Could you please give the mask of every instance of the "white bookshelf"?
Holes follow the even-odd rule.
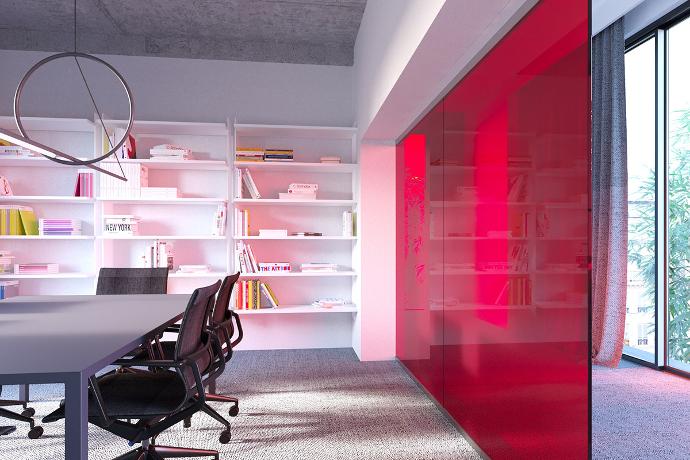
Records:
[[[0,204],[20,204],[33,207],[38,217],[81,219],[83,235],[49,236],[0,236],[0,249],[11,250],[17,263],[59,263],[61,273],[37,275],[1,274],[0,279],[20,280],[19,295],[44,294],[93,294],[99,267],[137,266],[146,246],[155,240],[170,242],[174,247],[175,269],[169,273],[169,293],[186,293],[237,271],[234,250],[237,240],[251,245],[259,261],[290,261],[294,272],[243,274],[241,279],[261,279],[270,283],[280,302],[278,309],[238,310],[245,320],[245,348],[352,347],[359,352],[360,257],[358,232],[353,236],[342,236],[342,211],[359,211],[359,170],[355,128],[336,127],[143,121],[136,120],[131,134],[135,137],[138,159],[119,161],[147,166],[150,187],[178,187],[178,199],[102,198],[99,193],[99,174],[95,175],[94,198],[73,197],[78,168],[60,165],[41,157],[0,159],[0,174],[9,177],[15,196],[0,198]],[[79,119],[26,118],[25,123],[32,138],[82,158],[91,158],[104,147],[104,136],[100,123]],[[228,208],[227,229],[233,229],[233,208],[250,209],[255,233],[247,236],[233,235],[231,230],[222,236],[212,235],[212,214],[224,202]],[[235,162],[234,151],[236,147],[292,148],[295,152],[295,162]],[[103,215],[132,214],[141,218],[138,236],[126,236],[103,234]],[[262,191],[262,200],[232,197],[235,168],[248,168]],[[319,199],[310,201],[278,200],[278,194],[292,182],[319,183]],[[147,158],[151,146],[166,143],[192,148],[194,160],[160,160]],[[337,273],[299,272],[300,262],[335,262],[342,268]],[[287,228],[289,232],[322,232],[322,236],[258,237],[258,228]],[[332,308],[317,308],[310,304],[320,298],[341,298],[351,303]],[[180,273],[175,270],[179,264],[209,265],[211,272]],[[321,164],[319,156],[341,155],[342,164]],[[126,121],[105,119],[107,130],[126,127]],[[0,116],[0,128],[14,129],[14,119]],[[117,164],[111,157],[103,164]]]

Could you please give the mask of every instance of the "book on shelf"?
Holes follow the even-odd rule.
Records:
[[[122,145],[114,154],[117,158],[124,159],[135,159],[137,154],[136,147],[136,140],[130,133]],[[118,127],[112,130],[112,133],[107,133],[103,137],[103,153],[107,152],[121,140],[125,135],[126,129]]]
[[[242,241],[236,241],[236,252],[237,262],[240,267],[240,271],[243,273],[254,273],[258,272],[258,264],[257,262],[250,244],[246,244]]]
[[[39,234],[47,236],[54,235],[82,235],[81,220],[73,219],[41,218],[39,221]]]
[[[237,288],[234,293],[235,298],[233,303],[235,310],[254,310],[270,308],[277,308],[279,304],[278,300],[268,283],[260,280],[242,280],[237,284]]]
[[[0,274],[8,274],[13,272],[13,268],[14,264],[15,256],[12,256],[10,251],[0,251]]]
[[[305,237],[318,237],[323,236],[323,232],[294,232],[290,234],[292,235],[290,236]]]
[[[133,236],[138,235],[138,225],[141,220],[139,217],[132,215],[103,215],[103,233],[106,235]]]
[[[341,157],[339,156],[324,156],[320,157],[320,163],[331,164],[340,164],[341,162]]]
[[[32,151],[27,148],[19,146],[13,145],[9,145],[4,141],[0,141],[0,158],[20,158],[37,157],[41,155]]]
[[[5,280],[0,282],[0,300],[7,299],[18,295],[19,286],[19,282],[16,280]]]
[[[214,212],[213,219],[212,230],[211,234],[214,236],[225,236],[226,223],[227,219],[226,216],[227,212],[227,208],[225,203],[219,204]]]
[[[291,272],[291,267],[290,263],[286,262],[270,262],[268,263],[259,263],[258,266],[259,272]]]
[[[347,237],[351,237],[355,236],[355,217],[353,211],[344,211],[342,215],[342,236]]]
[[[531,281],[528,276],[524,275],[512,276],[506,281],[496,297],[494,304],[497,305],[532,305],[532,294]]]
[[[14,274],[55,274],[59,273],[59,264],[55,263],[20,263],[14,265]]]
[[[300,270],[305,273],[310,272],[325,272],[330,273],[338,271],[338,265],[331,263],[304,263],[300,265]]]
[[[74,197],[87,197],[92,198],[94,195],[94,174],[92,170],[86,169],[77,169],[77,178],[75,186]]]
[[[264,237],[284,237],[288,236],[288,233],[287,229],[259,229],[259,236]]]
[[[252,162],[264,162],[264,149],[260,148],[238,148],[235,153],[235,161]]]
[[[99,167],[119,175],[123,172],[128,181],[123,181],[106,174],[101,174],[99,178],[100,182],[100,197],[108,199],[136,199],[141,198],[141,187],[149,187],[148,180],[148,168],[140,163],[136,163],[124,161],[119,163],[105,162],[99,163]]]
[[[293,161],[294,157],[294,151],[291,149],[265,149],[264,154],[264,161],[270,162],[273,161],[279,162],[282,161]]]
[[[295,193],[279,192],[279,199],[283,200],[287,200],[304,201],[316,200],[316,193]]]
[[[528,181],[527,175],[523,174],[519,174],[514,176],[509,179],[509,190],[507,198],[507,202],[522,202],[526,201],[528,193],[527,187]]]
[[[250,195],[254,199],[261,199],[261,195],[254,181],[250,171],[247,169],[242,169],[242,180],[246,188]],[[242,196],[240,191],[240,197]]]
[[[161,144],[153,147],[149,150],[150,158],[153,160],[186,160],[193,159],[192,150],[188,148],[171,144]]]
[[[13,235],[17,236],[26,235],[39,235],[39,230],[38,221],[34,212],[31,207],[16,205],[0,205],[0,235]]]
[[[288,187],[287,194],[283,193],[279,193],[279,198],[284,199],[311,200],[315,200],[317,198],[318,184],[302,183],[291,183]]]
[[[140,199],[162,200],[166,200],[178,198],[178,189],[175,187],[140,187]]]
[[[174,264],[174,252],[172,243],[163,241],[156,240],[151,244],[147,245],[140,259],[140,266],[143,268],[167,268],[172,271]]]
[[[235,208],[234,213],[235,213],[234,224],[235,226],[234,231],[234,235],[239,236],[250,236],[250,224],[249,226],[250,218],[250,209],[243,209],[243,210]]]

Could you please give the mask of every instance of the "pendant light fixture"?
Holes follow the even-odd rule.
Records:
[[[23,77],[17,87],[14,98],[14,119],[20,134],[5,130],[0,128],[0,139],[4,140],[23,147],[40,154],[57,163],[65,165],[87,167],[124,181],[127,180],[117,155],[115,155],[122,175],[100,168],[95,164],[112,155],[126,142],[133,126],[134,110],[134,102],[131,90],[123,76],[111,65],[94,55],[77,52],[77,1],[74,0],[74,50],[70,52],[59,53],[46,57],[35,64]],[[22,94],[26,84],[35,71],[47,63],[61,59],[70,59],[74,60],[88,93],[104,134],[108,139],[110,150],[104,154],[91,159],[80,159],[30,139],[22,123],[20,105]],[[129,117],[126,129],[121,139],[114,146],[107,132],[102,116],[79,61],[80,58],[93,61],[106,67],[116,78],[124,89],[128,100]]]

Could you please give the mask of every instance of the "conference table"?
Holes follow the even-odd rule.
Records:
[[[65,459],[88,459],[88,378],[180,319],[191,295],[52,295],[16,297],[0,301],[0,384],[14,385],[21,384],[65,383]]]

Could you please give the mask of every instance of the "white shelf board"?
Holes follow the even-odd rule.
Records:
[[[254,199],[243,198],[239,199],[234,199],[234,204],[255,205],[272,205],[295,206],[323,206],[346,207],[351,207],[355,205],[357,201],[351,200],[331,200],[327,199],[305,200],[296,200],[288,199],[290,200],[276,199]]]
[[[322,314],[345,313],[355,313],[358,311],[356,306],[352,304],[345,305],[331,308],[323,308],[310,305],[291,305],[279,306],[276,308],[268,308],[249,310],[232,310],[241,315],[288,314]]]
[[[228,274],[225,272],[210,272],[188,273],[173,272],[168,275],[169,278],[223,278]]]
[[[357,273],[353,271],[321,272],[308,272],[292,271],[290,272],[269,272],[247,273],[243,273],[239,276],[244,279],[276,277],[353,277],[357,276]]]
[[[63,240],[92,240],[96,237],[85,235],[49,235],[51,236],[43,235],[0,235],[0,240]]]
[[[74,118],[58,118],[36,117],[22,117],[22,122],[27,131],[36,131],[50,131],[73,132],[78,132],[93,133],[94,123],[88,119]],[[15,119],[11,116],[4,116],[0,118],[0,126],[9,126],[11,131],[17,132]]]
[[[328,173],[352,173],[356,171],[357,165],[343,163],[339,164],[317,163],[291,162],[274,162],[264,161],[260,162],[242,161],[235,161],[234,166],[238,168],[245,168],[253,170],[262,171],[289,172],[305,172]]]
[[[115,235],[101,235],[96,237],[98,240],[156,240],[154,239],[162,240],[225,240],[226,236],[198,235],[136,235],[132,236],[126,235],[127,236]]]
[[[0,203],[5,202],[38,202],[61,203],[90,204],[94,202],[94,198],[84,197],[62,196],[33,196],[16,195],[12,196],[0,196]]]
[[[151,169],[190,170],[199,170],[224,171],[228,170],[228,166],[225,161],[215,160],[163,160],[141,159],[129,159],[127,160],[120,160],[121,163],[135,163],[144,165]],[[117,161],[102,161],[106,164],[117,164]]]
[[[92,273],[66,272],[65,273],[47,274],[0,274],[0,279],[14,279],[18,280],[25,279],[69,279],[88,278],[92,278],[96,276]]]
[[[329,240],[352,241],[357,239],[356,235],[352,237],[340,236],[283,236],[277,237],[255,236],[234,236],[233,239],[238,240],[295,240],[302,241],[306,240],[310,241]]]
[[[179,198],[159,199],[150,199],[132,198],[128,199],[106,198],[97,198],[97,201],[110,203],[123,204],[160,204],[183,205],[195,204],[206,205],[216,205],[228,201],[224,198],[209,198],[177,197]]]
[[[304,126],[294,125],[276,125],[254,124],[235,124],[234,127],[236,137],[262,137],[285,138],[327,139],[351,139],[357,132],[357,128],[347,127]]]
[[[53,161],[41,156],[35,157],[16,157],[0,156],[0,167],[10,167],[14,166],[21,167],[45,167],[54,168],[55,172],[65,171],[73,174],[76,168],[82,168],[82,166],[61,165],[54,162]]]

